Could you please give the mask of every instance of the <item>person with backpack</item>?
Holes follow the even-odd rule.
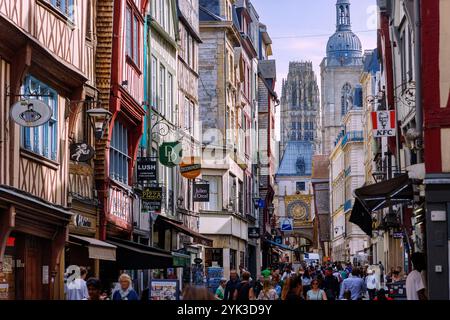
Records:
[[[330,300],[334,301],[339,295],[340,287],[338,279],[333,275],[333,269],[330,267],[328,267],[325,272],[325,276],[322,283],[322,288],[325,292],[328,300]]]
[[[263,281],[265,282],[264,283],[263,288],[259,294],[257,300],[266,300],[274,301],[279,299],[279,296],[276,291],[273,287],[271,281],[267,279]]]
[[[242,277],[242,281],[238,284],[234,293],[234,298],[233,300],[241,302],[247,302],[254,299],[254,291],[251,285],[250,280],[250,273],[248,272],[243,272]]]

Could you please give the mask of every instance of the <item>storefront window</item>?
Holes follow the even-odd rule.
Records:
[[[230,249],[230,270],[236,270],[237,268],[236,260],[237,258],[237,254],[236,250]]]
[[[207,248],[206,250],[205,248],[205,267],[211,267],[216,266],[223,267],[223,249],[211,249]]]

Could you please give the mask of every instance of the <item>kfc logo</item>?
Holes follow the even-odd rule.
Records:
[[[395,111],[380,111],[378,112],[372,112],[372,116],[373,130],[374,137],[391,137],[396,136],[396,120]]]

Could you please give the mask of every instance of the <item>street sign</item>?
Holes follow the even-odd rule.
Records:
[[[404,234],[402,233],[404,232],[394,232],[393,234],[393,238],[396,239],[403,239]]]
[[[200,264],[204,261],[200,258],[195,258],[194,261],[195,264]]]
[[[280,221],[280,227],[281,231],[293,231],[293,219],[289,218],[281,218]]]
[[[391,137],[396,136],[396,116],[395,111],[380,111],[376,112],[371,113],[373,128],[373,137]]]
[[[77,162],[87,162],[93,158],[95,153],[94,149],[89,145],[86,143],[74,143],[76,144],[71,144],[70,149],[70,160]]]
[[[249,227],[248,230],[248,237],[254,239],[260,238],[260,228],[254,227]]]
[[[142,207],[144,210],[153,211],[161,211],[162,196],[162,192],[163,192],[161,187],[146,187],[143,189],[142,198]]]
[[[194,183],[193,186],[193,201],[196,202],[209,202],[210,190],[210,185],[205,183],[199,184]]]
[[[147,157],[141,157],[143,158],[138,158],[137,163],[137,179],[139,182],[148,181],[156,181],[157,179],[157,162],[155,158]]]
[[[258,207],[261,209],[263,209],[265,206],[265,201],[263,199],[259,199],[258,203]]]
[[[176,166],[181,163],[182,159],[182,145],[181,143],[177,141],[178,142],[166,142],[162,144],[159,148],[159,159],[161,163],[165,166],[172,168]]]

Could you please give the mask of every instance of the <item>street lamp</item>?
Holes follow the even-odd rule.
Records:
[[[260,198],[256,197],[254,197],[253,200],[254,205],[255,209],[258,209],[259,207]]]
[[[96,140],[101,140],[112,116],[112,115],[108,110],[101,108],[96,108],[86,111],[86,113],[90,120],[91,125],[94,129],[95,135]]]

